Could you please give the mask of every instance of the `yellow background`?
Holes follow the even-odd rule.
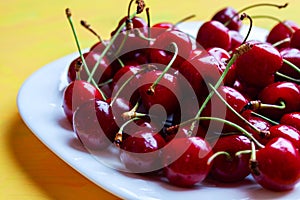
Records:
[[[40,142],[23,123],[17,111],[16,100],[18,91],[24,81],[34,72],[49,62],[76,51],[76,48],[70,28],[64,13],[65,7],[71,7],[75,24],[83,49],[90,46],[98,40],[78,25],[81,19],[87,20],[92,26],[104,38],[108,38],[110,31],[114,29],[119,19],[126,14],[128,0],[57,0],[53,1],[47,0],[11,0],[7,1],[1,0],[0,6],[0,91],[0,199],[28,199],[32,200],[39,199],[119,199],[95,185],[74,170],[57,157]],[[193,13],[198,16],[193,20],[209,20],[215,12],[229,4],[237,9],[253,3],[262,2],[285,3],[285,1],[270,0],[252,1],[234,0],[230,1],[212,0],[188,0],[184,1],[164,0],[145,0],[151,11],[152,22],[166,21],[175,22]],[[252,14],[265,14],[275,16],[281,19],[290,19],[300,24],[299,10],[300,6],[300,1],[289,0],[290,6],[284,10],[279,10],[272,8],[258,8],[247,13]],[[268,20],[256,19],[255,25],[270,29],[276,23]]]

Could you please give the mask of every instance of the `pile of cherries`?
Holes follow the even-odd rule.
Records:
[[[135,1],[138,9],[131,15],[132,0],[129,5],[128,14],[119,23],[116,29],[112,32],[110,40],[103,40],[84,20],[81,24],[99,38],[99,42],[92,46],[87,53],[82,54],[72,22],[70,10],[66,10],[67,16],[73,30],[80,56],[71,62],[68,71],[69,84],[64,91],[63,102],[63,109],[78,138],[89,151],[102,151],[110,147],[118,149],[120,162],[124,165],[127,171],[144,175],[154,174],[162,176],[162,180],[181,187],[191,187],[210,179],[225,183],[239,182],[251,174],[259,185],[267,189],[278,191],[292,190],[300,180],[300,43],[300,28],[296,23],[289,21],[280,21],[269,33],[265,41],[249,41],[239,33],[244,19],[253,20],[247,14],[239,12],[230,7],[225,8],[214,15],[211,20],[203,23],[195,39],[177,28],[177,24],[163,22],[150,26],[149,9],[142,0]],[[286,7],[287,5],[258,4],[247,8],[261,6]],[[136,16],[145,10],[147,14],[147,22]]]

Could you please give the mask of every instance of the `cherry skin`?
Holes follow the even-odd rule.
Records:
[[[227,50],[230,48],[231,44],[231,39],[229,33],[228,34],[229,29],[222,24],[221,22],[215,21],[207,21],[199,28],[196,39],[197,43],[203,47],[205,49],[213,47],[219,47],[224,49]]]
[[[102,99],[102,95],[100,93],[94,86],[87,82],[82,80],[76,80],[72,82],[65,88],[63,96],[63,108],[64,112],[67,117],[67,118],[72,125],[73,122],[73,115],[76,109],[82,104],[91,99]]]
[[[293,127],[288,125],[279,124],[279,125],[272,126],[270,129],[270,139],[278,137],[280,137],[284,138],[288,140],[298,149],[300,149],[300,131]]]
[[[166,166],[164,169],[165,176],[171,184],[182,187],[191,187],[198,183],[202,182],[207,176],[212,165],[207,164],[208,159],[212,155],[212,151],[210,145],[204,140],[198,137],[191,137],[189,138],[176,138],[171,141],[168,146],[166,146],[163,152],[163,160]]]
[[[229,30],[229,32],[228,32],[230,36],[231,40],[231,45],[229,49],[229,50],[233,51],[243,43],[244,39],[244,37],[237,31],[233,30]]]
[[[281,50],[280,53],[282,55],[283,59],[285,59],[290,62],[297,66],[300,66],[300,51],[299,49],[291,48],[285,48]],[[287,64],[285,63],[283,63],[283,64],[279,71],[277,71],[288,76],[296,79],[300,79],[300,74],[296,72],[296,71]],[[277,77],[275,78],[278,80],[284,81],[283,80],[283,78]]]
[[[299,29],[295,31],[291,37],[290,47],[300,49],[300,29]]]
[[[282,57],[278,51],[271,45],[267,43],[251,42],[252,47],[250,50],[238,57],[236,61],[236,69],[237,77],[248,85],[250,86],[262,88],[274,82],[274,75],[281,67],[283,62]]]
[[[160,149],[165,146],[165,142],[161,135],[150,130],[142,130],[130,135],[122,142],[121,147],[122,150],[120,154],[120,160],[130,172],[137,173],[146,173],[158,170],[162,168],[162,163],[160,155]]]
[[[293,145],[290,141],[280,137],[272,139],[264,148],[257,151],[256,155],[257,159],[257,163],[252,166],[252,174],[255,180],[263,187],[270,190],[277,191],[283,191],[292,190],[299,181],[300,179],[300,157],[299,152]]]
[[[156,38],[163,33],[169,30],[175,29],[174,24],[167,22],[161,22],[159,23],[158,23],[152,26],[151,31],[151,38]]]
[[[151,45],[150,56],[150,62],[153,63],[162,64],[166,65],[170,62],[174,55],[174,47],[170,45],[172,42],[176,43],[178,50],[178,55],[175,60],[172,66],[174,69],[178,69],[180,66],[182,62],[183,62],[189,57],[192,50],[192,42],[190,38],[187,34],[182,32],[178,30],[173,29],[165,32],[158,36],[154,43]]]
[[[158,104],[164,107],[165,110],[168,115],[173,113],[178,109],[180,104],[179,103],[182,97],[180,91],[179,87],[179,83],[177,77],[173,75],[168,73],[164,74],[162,78],[155,88],[153,94],[149,94],[149,91],[148,91],[150,87],[162,73],[162,71],[156,70],[152,71],[150,71],[143,74],[141,76],[139,79],[141,87],[139,88],[139,92],[142,102],[146,109],[147,110],[149,110],[153,105]]]
[[[266,41],[269,43],[273,44],[282,40],[287,39],[285,38],[290,38],[295,30],[299,29],[299,26],[295,23],[292,21],[286,20],[288,21],[286,21],[279,23],[273,27],[267,37]],[[279,49],[284,48],[285,48],[290,46],[290,42],[286,42],[282,44],[276,47]],[[293,30],[291,30],[287,27],[289,27]]]
[[[227,29],[228,28],[231,30],[239,31],[242,25],[242,23],[237,12],[234,8],[230,7],[227,7],[217,12],[212,18],[212,20],[218,21],[224,24],[229,21],[231,22],[227,25]]]
[[[137,28],[141,30],[144,35],[148,35],[147,34],[148,31],[147,24],[142,18],[138,17],[134,17],[133,19],[132,17],[133,28]],[[115,34],[117,30],[128,18],[126,15],[125,17],[120,20],[118,25],[115,30],[111,33],[111,36],[115,35]],[[126,31],[126,26],[125,28],[121,31]]]
[[[288,113],[282,116],[282,118],[280,120],[280,124],[290,125],[291,126],[297,129],[298,130],[300,130],[300,112],[291,112],[293,113]]]
[[[250,174],[249,163],[250,158],[250,154],[243,154],[237,157],[235,154],[240,151],[246,150],[250,150],[251,148],[250,140],[246,137],[242,135],[225,135],[221,136],[213,147],[214,152],[224,151],[230,154],[230,157],[222,154],[216,157],[213,161],[212,167],[210,173],[211,177],[215,180],[222,182],[235,182],[240,181]]]
[[[270,85],[269,85],[260,92],[259,97],[262,103],[277,105],[279,105],[282,100],[284,102],[286,107],[283,109],[265,108],[260,110],[261,113],[266,116],[272,119],[279,120],[284,114],[296,111],[298,111],[300,107],[300,90],[298,85],[294,83],[288,82],[277,82]]]

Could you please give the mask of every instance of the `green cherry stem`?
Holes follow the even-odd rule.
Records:
[[[288,80],[296,83],[300,83],[300,80],[298,79],[296,79],[281,73],[277,71],[275,74],[278,76]]]
[[[251,111],[251,114],[255,116],[259,117],[269,122],[274,125],[278,125],[279,123],[264,116],[260,114],[253,111]]]
[[[96,71],[98,66],[104,57],[111,47],[115,41],[119,34],[123,29],[126,25],[126,22],[122,22],[124,23],[118,28],[116,32],[113,36],[108,44],[99,57],[99,58],[95,65],[94,66],[88,79],[87,82],[90,82],[92,79]],[[136,12],[134,13],[130,16],[130,20],[131,19],[138,14]]]
[[[286,38],[284,39],[279,41],[271,45],[274,47],[276,47],[282,44],[290,42],[292,40],[290,38]]]
[[[165,68],[160,75],[155,81],[149,88],[147,92],[149,95],[153,95],[155,92],[155,88],[159,82],[160,82],[163,77],[168,71],[170,69],[174,62],[177,57],[178,53],[178,47],[176,43],[174,42],[173,41],[170,45],[170,47],[174,47],[174,54],[171,60]]]
[[[137,120],[141,118],[136,117],[134,118],[133,118],[125,122],[120,128],[118,132],[115,137],[114,142],[117,147],[120,147],[121,142],[122,144],[123,138],[123,131],[126,126],[130,123],[135,122],[133,121]]]
[[[226,159],[231,159],[231,155],[227,152],[223,151],[221,151],[214,153],[207,161],[207,165],[210,165],[215,158],[221,155],[224,155],[228,158]]]
[[[187,21],[191,19],[197,17],[195,16],[197,15],[194,14],[190,15],[180,20],[174,24],[174,27],[178,26],[178,25]]]
[[[288,66],[294,70],[298,73],[300,74],[300,69],[295,65],[291,62],[285,59],[283,59],[283,62],[288,65]]]

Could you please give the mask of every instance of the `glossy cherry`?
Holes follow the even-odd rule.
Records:
[[[134,28],[140,29],[144,35],[147,35],[148,31],[147,24],[142,18],[138,17],[133,17],[131,21],[132,21],[133,27]],[[127,15],[126,17],[124,17],[120,20],[118,25],[115,30],[111,32],[111,36],[115,35],[116,32],[119,27],[124,23],[126,23],[127,18],[128,19]],[[125,28],[121,31],[126,31],[126,26]]]
[[[243,43],[244,39],[244,38],[241,34],[240,32],[233,30],[229,30],[229,32],[228,32],[230,36],[231,40],[231,45],[229,49],[229,50],[233,51],[237,48]]]
[[[231,47],[231,39],[229,33],[228,34],[229,29],[222,24],[221,22],[215,21],[211,20],[213,21],[208,21],[206,22],[199,28],[196,39],[197,43],[203,47],[205,49],[213,47],[219,47],[224,49],[227,50]]]
[[[279,124],[279,125],[272,126],[270,129],[270,135],[269,137],[270,139],[273,138],[281,137],[286,139],[290,141],[297,149],[300,149],[300,131],[293,127],[288,125]]]
[[[273,139],[263,148],[257,151],[256,156],[256,161],[251,164],[252,175],[259,185],[267,189],[275,191],[283,191],[292,190],[299,181],[300,179],[300,157],[299,152],[292,143],[288,140],[279,137]]]
[[[234,154],[240,151],[249,150],[251,149],[250,141],[246,136],[235,134],[237,135],[227,135],[221,136],[213,146],[213,152],[219,152],[223,151],[228,153],[230,155],[228,156],[224,154],[219,155],[215,158],[214,158],[210,174],[212,178],[218,181],[225,182],[235,182],[240,181],[250,174],[249,163],[250,158],[250,154],[242,154],[238,156]]]
[[[237,12],[234,8],[230,7],[226,7],[216,13],[212,18],[212,20],[218,21],[224,24],[227,23],[229,24],[225,27],[227,27],[231,30],[239,31],[242,25],[242,23]]]
[[[272,44],[278,42],[287,38],[290,38],[295,30],[299,29],[299,27],[295,22],[288,20],[287,21],[281,22],[274,26],[269,33],[267,37],[266,41]],[[285,48],[290,46],[290,42],[286,42],[282,44],[276,47],[279,49],[284,48]]]
[[[281,67],[283,62],[282,57],[278,51],[278,50],[268,43],[252,42],[249,44],[252,46],[250,50],[242,54],[236,61],[236,69],[237,77],[248,85],[250,86],[262,88],[274,82],[274,75]]]
[[[169,30],[174,29],[175,29],[175,28],[174,24],[173,24],[169,22],[159,22],[161,23],[154,24],[151,29],[151,38],[156,38],[163,33]]]
[[[136,132],[128,137],[122,142],[121,147],[120,160],[130,172],[137,173],[146,173],[158,170],[163,167],[161,157],[161,148],[165,147],[165,142],[161,135],[148,129]]]
[[[279,105],[281,101],[283,101],[285,105],[285,109],[279,109],[269,108],[261,109],[260,112],[266,116],[272,119],[279,120],[283,115],[284,114],[296,111],[299,111],[300,105],[300,90],[298,85],[294,83],[288,82],[277,82],[270,85],[269,85],[260,92],[259,97],[262,103],[277,105]]]
[[[208,158],[212,155],[212,151],[210,145],[204,140],[198,137],[190,137],[188,138],[176,138],[171,141],[164,149],[163,154],[163,160],[166,166],[164,169],[165,176],[171,184],[183,187],[191,187],[198,183],[202,182],[207,176],[211,167],[208,163]]]
[[[300,130],[300,112],[294,112],[290,113],[284,114],[280,120],[280,124],[290,125],[291,126],[297,129],[298,130]]]
[[[299,29],[295,31],[291,37],[291,40],[290,45],[293,49],[294,48],[300,49],[300,29]]]
[[[63,109],[70,123],[73,123],[73,115],[77,108],[82,104],[91,99],[102,99],[102,96],[99,91],[94,86],[87,82],[82,80],[76,80],[72,82],[65,88],[63,96]]]
[[[280,53],[284,59],[292,63],[300,68],[300,51],[299,49],[291,48],[285,48],[281,50]],[[288,76],[296,79],[300,79],[300,74],[297,72],[287,64],[285,63],[284,62],[281,68],[277,71]],[[276,79],[279,80],[283,81],[283,78],[277,76]]]

